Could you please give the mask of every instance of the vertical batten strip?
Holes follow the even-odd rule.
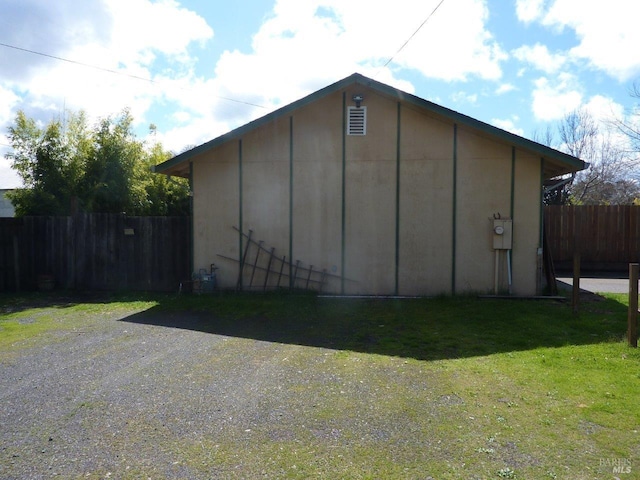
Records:
[[[545,162],[544,158],[540,158],[540,168],[539,191],[539,241],[536,259],[536,290],[539,295],[542,291],[542,280],[543,276],[544,248],[544,166]]]
[[[540,191],[539,206],[540,210],[539,215],[539,248],[542,249],[544,241],[544,229],[543,231],[544,223],[544,158],[540,158]]]
[[[515,179],[516,157],[516,148],[512,146],[511,170],[511,184],[510,189],[511,187],[510,196],[511,194],[510,201],[510,217],[513,221],[514,216],[515,200]]]
[[[346,126],[347,122],[346,115],[346,92],[343,92],[342,113],[342,166],[341,207],[341,294],[345,295],[345,251],[346,217],[346,200],[345,196],[346,192]]]
[[[290,116],[289,121],[289,134],[290,138],[289,145],[289,172],[290,176],[289,183],[289,260],[290,258],[289,268],[290,290],[295,287],[292,273],[293,245],[293,187],[294,183],[293,174],[293,116]]]
[[[195,272],[195,238],[194,234],[195,230],[194,225],[195,220],[194,211],[194,168],[193,163],[191,160],[189,163],[189,210],[191,218],[190,220],[189,231],[191,241],[190,242],[189,263],[191,272]]]
[[[397,132],[396,155],[396,183],[395,234],[395,276],[394,295],[399,295],[399,270],[400,248],[400,177],[401,135],[401,103],[397,102]]]
[[[451,289],[453,296],[456,292],[456,255],[457,217],[457,159],[457,124],[454,123],[453,128],[453,179],[452,226],[452,266]]]
[[[513,284],[514,273],[513,250],[515,237],[514,232],[515,221],[514,217],[515,211],[515,183],[516,161],[516,147],[512,145],[511,172],[511,183],[510,190],[511,188],[510,196],[511,194],[510,203],[510,217],[512,222],[511,237],[511,249],[506,252],[509,257],[509,265],[511,270],[510,275]]]
[[[238,144],[238,169],[239,177],[239,198],[238,196],[239,204],[239,249],[238,253],[239,257],[239,267],[241,270],[243,263],[243,234],[244,230],[243,221],[243,158],[242,139],[239,139]],[[240,271],[239,273],[239,283],[238,287],[242,291],[242,276]]]

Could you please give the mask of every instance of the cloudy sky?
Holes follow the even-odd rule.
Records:
[[[585,107],[603,121],[624,114],[637,100],[629,96],[629,88],[640,79],[640,2],[633,0],[609,0],[602,2],[579,0],[239,0],[0,0],[0,189],[20,186],[4,155],[8,152],[7,129],[19,109],[44,123],[68,110],[85,110],[93,120],[129,108],[136,119],[138,136],[144,138],[152,122],[163,145],[176,153],[210,139],[355,72],[360,73],[530,139],[576,108]]]

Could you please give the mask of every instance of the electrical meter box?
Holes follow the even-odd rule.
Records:
[[[493,248],[496,250],[508,250],[512,249],[512,219],[493,219]]]

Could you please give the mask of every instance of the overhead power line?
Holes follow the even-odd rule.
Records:
[[[20,47],[0,42],[0,46],[37,55],[73,64],[88,68],[91,68],[108,73],[128,77],[137,80],[145,81],[151,83],[160,85],[164,82],[159,82],[152,79],[139,76],[103,67],[82,62],[61,57]],[[266,108],[265,106],[256,104],[249,102],[222,96],[214,95],[217,98],[224,100],[260,108]],[[189,90],[179,86],[180,90]]]
[[[95,69],[98,70],[114,74],[125,76],[139,80],[147,81],[153,83],[157,83],[151,79],[130,74],[114,70],[73,60],[68,59],[61,57],[40,52],[3,43],[0,42],[0,46],[25,52],[61,61]]]
[[[435,13],[444,2],[446,0],[441,0],[438,4],[433,10],[425,19],[420,25],[402,45],[386,62],[380,69],[381,70],[388,66],[387,65],[393,61],[393,60],[407,45],[423,27],[428,21]]]

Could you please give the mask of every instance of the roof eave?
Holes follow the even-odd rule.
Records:
[[[486,123],[403,91],[364,76],[357,72],[349,76],[300,99],[207,142],[184,152],[156,166],[155,171],[162,174],[188,176],[188,167],[180,165],[189,161],[195,157],[230,140],[241,137],[246,133],[270,121],[352,84],[360,84],[373,89],[383,94],[428,110],[450,119],[455,122],[499,138],[513,146],[522,148],[538,154],[544,159],[560,165],[555,169],[550,169],[545,175],[551,177],[579,171],[586,168],[588,164],[580,159]]]
[[[241,137],[246,133],[272,120],[310,103],[316,100],[341,89],[346,86],[356,82],[358,77],[366,78],[359,74],[355,73],[347,77],[302,98],[237,128],[198,146],[184,152],[156,166],[156,172],[166,174],[166,172],[174,170],[176,166],[193,158],[209,150],[230,140]]]
[[[358,81],[369,87],[388,95],[451,119],[456,123],[462,124],[493,136],[500,138],[507,143],[539,154],[541,158],[548,160],[554,160],[566,165],[566,171],[553,176],[576,172],[587,168],[588,164],[580,159],[564,153],[534,141],[525,138],[450,109],[376,81],[360,75]]]

